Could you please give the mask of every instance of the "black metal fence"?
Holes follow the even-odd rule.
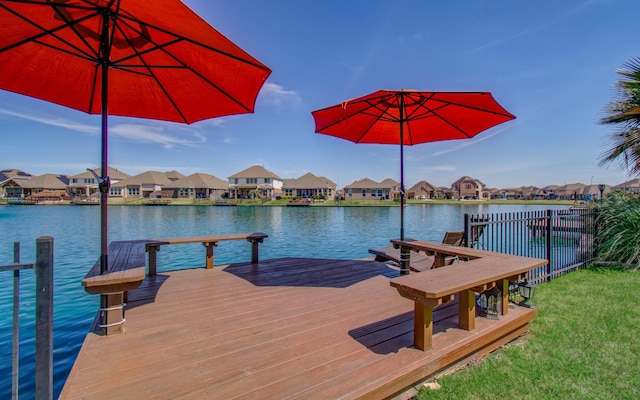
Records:
[[[20,323],[20,271],[33,269],[35,273],[36,290],[35,299],[36,303],[35,310],[36,317],[35,346],[35,399],[53,399],[53,376],[52,372],[53,360],[53,237],[41,237],[36,240],[36,263],[20,263],[20,246],[18,242],[14,243],[14,263],[7,265],[0,265],[0,272],[13,272],[13,310],[12,333],[12,399],[18,400],[19,375]]]
[[[563,210],[551,210],[475,215],[465,214],[464,219],[466,246],[504,253],[545,259],[550,260],[548,264],[530,272],[529,281],[534,284],[549,280],[585,265],[594,259],[595,255],[594,241],[596,230],[595,210],[583,208]]]

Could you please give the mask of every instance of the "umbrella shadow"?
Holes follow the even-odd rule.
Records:
[[[161,286],[171,277],[168,275],[159,274],[155,276],[147,276],[141,285],[141,286],[136,289],[129,292],[126,304],[126,309],[132,309],[147,304],[154,303]]]
[[[384,263],[368,260],[349,260],[302,258],[280,258],[261,261],[257,264],[247,263],[240,263],[232,264],[224,268],[224,272],[230,273],[250,282],[256,286],[288,286],[345,288],[360,282],[379,276],[391,278],[399,276],[399,271]]]

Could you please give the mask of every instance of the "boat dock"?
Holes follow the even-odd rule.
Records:
[[[426,352],[413,347],[414,304],[401,296],[388,282],[399,275],[399,271],[383,263],[367,260],[284,258],[216,267],[166,272],[147,277],[141,287],[128,293],[125,333],[111,336],[88,334],[61,394],[60,399],[153,398],[279,398],[390,398],[441,371],[492,351],[526,332],[536,310],[516,307],[497,320],[478,317],[473,331],[457,328],[457,306],[451,302],[434,310],[433,347]]]

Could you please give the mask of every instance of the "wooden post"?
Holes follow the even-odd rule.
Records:
[[[504,315],[508,314],[509,302],[509,280],[507,279],[503,279],[502,281],[498,282],[499,288],[501,290],[502,300],[501,305],[502,309],[501,310],[501,314]]]
[[[12,400],[18,400],[19,386],[19,331],[20,321],[19,317],[20,309],[20,270],[16,268],[13,272],[13,319],[12,342]],[[14,242],[14,264],[20,264],[20,242]]]
[[[116,292],[110,293],[101,294],[102,306],[100,311],[101,315],[101,324],[100,326],[101,334],[107,336],[115,334],[119,334],[124,332],[124,292]]]
[[[149,273],[148,271],[149,276],[156,276],[157,272],[157,251],[159,251],[160,246],[154,245],[148,245],[147,247],[148,255]]]
[[[252,254],[251,263],[253,264],[257,264],[259,261],[258,249],[259,247],[259,241],[254,239],[254,240],[251,241],[252,249]]]
[[[214,265],[214,247],[217,246],[217,242],[204,242],[203,245],[205,246],[206,250],[206,269],[212,269]]]
[[[475,329],[475,292],[471,290],[465,290],[458,293],[458,324],[460,328],[467,330],[471,330]]]
[[[400,274],[403,275],[408,275],[410,272],[410,250],[408,247],[402,246],[400,248],[400,259],[401,263]]]
[[[52,377],[53,351],[53,270],[54,266],[53,255],[53,237],[47,236],[43,236],[36,239],[36,263],[35,267],[36,279],[36,357],[35,364],[36,368],[35,375],[36,386],[35,395],[37,399],[53,399],[53,381]]]
[[[432,307],[431,307],[419,302],[414,302],[414,345],[421,350],[426,351],[432,347],[433,317]]]

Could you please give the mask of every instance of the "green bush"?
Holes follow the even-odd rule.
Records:
[[[614,192],[603,201],[595,205],[597,213],[596,222],[597,226],[596,241],[598,261],[615,263],[629,267],[638,268],[640,264],[640,198],[635,196],[628,196],[620,192]]]

